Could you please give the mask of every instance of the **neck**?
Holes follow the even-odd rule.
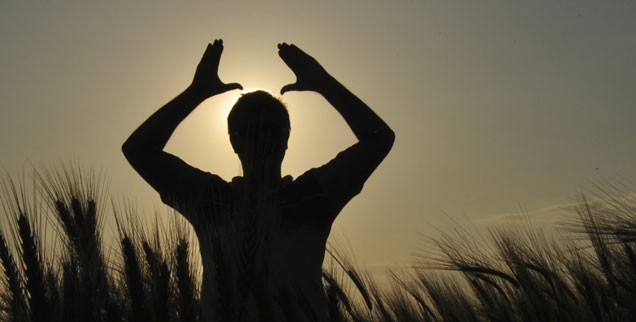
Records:
[[[246,181],[255,183],[261,185],[265,188],[276,187],[279,183],[282,177],[281,172],[280,166],[276,167],[269,168],[255,167],[249,167],[242,163],[243,172],[243,176]]]

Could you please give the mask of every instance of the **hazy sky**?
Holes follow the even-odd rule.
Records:
[[[68,160],[103,169],[108,174],[112,195],[133,195],[143,209],[152,210],[160,204],[159,198],[126,162],[119,148],[128,135],[155,110],[186,88],[207,43],[223,37],[225,46],[219,73],[224,82],[240,82],[247,89],[262,88],[277,93],[281,87],[295,78],[277,55],[276,44],[283,41],[297,44],[376,111],[397,133],[393,150],[365,185],[363,192],[344,209],[334,224],[333,234],[346,234],[361,264],[382,266],[408,262],[424,236],[431,236],[449,220],[493,223],[522,209],[545,219],[551,211],[571,202],[578,192],[605,177],[621,177],[636,181],[636,4],[631,1],[600,2],[596,1],[382,1],[208,1],[172,2],[112,1],[68,2],[0,1],[0,166],[15,173],[32,162],[50,164]],[[296,92],[283,95],[291,115],[292,133],[282,171],[296,177],[309,168],[320,166],[356,140],[336,111],[316,93]],[[226,115],[239,90],[207,100],[181,124],[166,148],[192,165],[230,179],[240,173],[238,159],[232,152],[227,135]]]

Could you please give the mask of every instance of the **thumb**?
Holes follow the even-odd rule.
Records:
[[[295,84],[289,84],[282,87],[280,91],[281,95],[282,95],[286,92],[291,91],[295,91],[300,90],[298,83],[293,83]]]
[[[227,91],[238,89],[242,90],[244,88],[238,83],[231,83],[229,84],[224,84],[224,88],[226,92]]]

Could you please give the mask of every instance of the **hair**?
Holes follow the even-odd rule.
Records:
[[[287,142],[290,132],[290,121],[288,112],[286,107],[282,101],[268,92],[261,90],[251,92],[242,94],[232,108],[228,116],[228,131],[231,139],[234,137],[246,137],[248,131],[254,129],[259,129],[265,127],[275,130],[280,139]]]

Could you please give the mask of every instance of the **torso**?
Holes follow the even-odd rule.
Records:
[[[322,310],[321,306],[323,293],[321,275],[326,243],[331,227],[331,214],[329,214],[328,201],[318,185],[310,176],[294,181],[289,176],[282,179],[279,192],[271,208],[257,214],[258,218],[249,219],[251,226],[266,227],[268,216],[280,218],[280,224],[273,238],[272,246],[265,256],[270,263],[269,269],[280,282],[295,287],[294,293],[299,292],[317,306],[314,310]],[[202,305],[207,300],[210,284],[205,282],[213,269],[208,263],[213,261],[214,246],[204,240],[209,239],[211,243],[219,243],[214,238],[210,239],[211,231],[224,235],[223,230],[235,231],[244,229],[236,227],[246,227],[235,223],[241,205],[239,196],[243,188],[241,178],[236,178],[219,192],[219,187],[214,187],[216,195],[204,197],[199,208],[201,221],[192,223],[199,239],[204,267],[204,283],[202,293]],[[244,236],[236,243],[241,244],[251,236],[251,232],[234,234]],[[262,268],[259,261],[255,261],[252,265]],[[236,248],[246,251],[241,245]],[[259,256],[250,253],[247,257]]]

